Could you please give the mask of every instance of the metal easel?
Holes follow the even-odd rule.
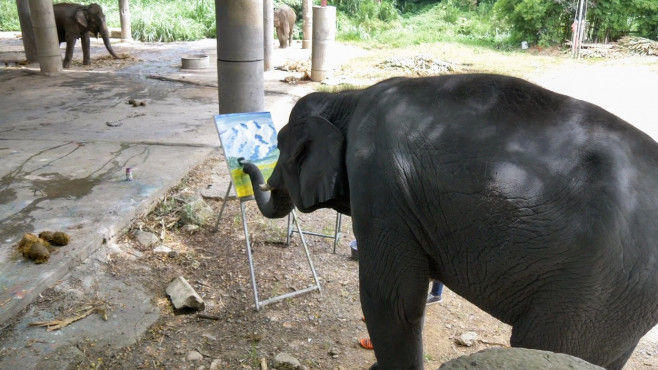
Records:
[[[305,231],[304,230],[303,234],[315,236],[320,237],[333,239],[333,253],[336,254],[336,248],[339,242],[341,237],[342,217],[341,213],[337,212],[335,228],[334,235],[324,234]],[[294,224],[292,219],[290,215],[288,217],[288,230],[286,243],[289,244],[290,238],[294,232],[299,232],[294,229]]]
[[[292,232],[298,232],[316,285],[307,288],[280,295],[261,301],[258,294],[258,288],[256,280],[254,263],[252,257],[251,244],[249,236],[247,219],[244,205],[247,201],[254,200],[253,196],[239,197],[243,228],[246,242],[247,253],[250,270],[252,286],[254,295],[255,307],[257,311],[265,305],[279,301],[316,290],[321,292],[320,283],[311,259],[307,244],[304,235],[309,233],[302,231],[294,208],[288,216],[288,233],[286,243],[289,244]],[[219,222],[223,215],[233,182],[231,181],[228,186],[219,214],[217,218],[214,231],[218,231]]]

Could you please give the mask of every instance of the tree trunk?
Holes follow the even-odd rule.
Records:
[[[119,0],[120,21],[121,25],[121,39],[128,41],[132,40],[131,29],[131,23],[129,7],[129,0]]]

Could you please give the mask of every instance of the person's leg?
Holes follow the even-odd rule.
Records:
[[[440,281],[434,280],[432,286],[431,290],[431,294],[435,296],[440,296],[442,295],[443,285]]]
[[[440,302],[442,300],[442,296],[443,284],[439,281],[434,280],[436,281],[433,281],[431,290],[429,295],[428,296],[426,301],[426,305],[429,305]]]

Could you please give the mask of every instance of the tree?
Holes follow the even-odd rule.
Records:
[[[498,17],[508,22],[512,30],[512,41],[517,41],[526,40],[532,43],[541,44],[545,45],[559,43],[570,37],[570,28],[575,9],[575,5],[573,1],[563,0],[500,0],[495,3],[494,10]]]
[[[562,0],[498,0],[494,8],[498,17],[506,21],[513,31],[511,41],[516,42],[522,40],[540,44],[553,44],[560,43],[571,38],[571,25],[575,17],[576,1]],[[654,39],[658,39],[658,0],[589,0],[587,4],[587,38],[597,42],[614,41],[625,35],[631,34]]]

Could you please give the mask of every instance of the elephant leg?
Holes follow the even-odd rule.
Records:
[[[376,368],[391,369],[423,369],[423,359],[422,332],[426,295],[429,281],[428,274],[428,262],[420,247],[416,248],[417,252],[411,251],[408,245],[396,245],[392,242],[378,242],[384,240],[401,240],[395,236],[387,234],[387,237],[377,237],[377,243],[357,238],[359,250],[360,291],[362,308],[377,360]]]
[[[288,24],[286,23],[285,22],[283,28],[282,32],[283,36],[282,40],[282,48],[287,48],[289,45],[288,41],[290,36],[290,29]]]
[[[615,323],[604,324],[605,318],[600,316],[592,317],[586,309],[587,305],[579,305],[573,306],[569,300],[577,299],[578,295],[587,296],[583,291],[575,290],[567,293],[568,298],[563,300],[553,295],[552,300],[544,299],[534,299],[536,308],[522,316],[513,326],[510,341],[512,347],[536,349],[569,354],[605,368],[609,370],[620,369],[633,352],[635,345],[625,348],[620,347],[627,343],[611,342],[607,338],[613,334],[609,329],[615,327]],[[554,308],[560,307],[561,311]],[[632,322],[627,323],[631,326]]]
[[[83,65],[89,65],[91,64],[90,53],[90,37],[88,32],[85,32],[81,37],[81,43],[83,51]]]
[[[65,57],[63,61],[63,68],[67,69],[70,68],[71,63],[76,42],[76,38],[74,37],[67,37],[66,40],[66,46]]]
[[[632,348],[617,359],[605,367],[608,369],[614,370],[621,369],[622,369],[635,350],[636,346],[633,346]]]

